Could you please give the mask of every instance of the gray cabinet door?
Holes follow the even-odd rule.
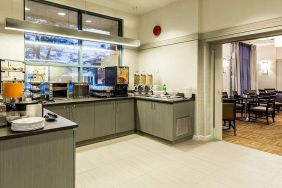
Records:
[[[59,131],[36,135],[0,141],[0,187],[3,188],[75,188],[75,174],[75,154],[74,133],[72,129]]]
[[[169,104],[159,103],[155,103],[154,101],[153,106],[153,122],[152,135],[168,140],[172,141],[173,139],[173,105]]]
[[[94,124],[95,124],[94,129],[94,134],[95,138],[101,137],[109,135],[115,134],[115,102],[97,102],[99,103],[95,103],[94,110],[95,117]]]
[[[116,133],[120,133],[134,130],[135,129],[134,118],[134,100],[122,100],[116,102]]]
[[[153,126],[152,117],[152,102],[140,100],[137,100],[137,129],[143,132],[150,134],[152,134],[152,124]]]
[[[59,115],[67,119],[70,119],[69,112],[69,107],[72,105],[55,105],[53,106],[47,106],[43,108],[47,108],[45,109],[49,110],[54,113]]]
[[[76,133],[76,141],[78,142],[93,139],[94,137],[94,103],[85,103],[83,104],[76,104],[71,106],[70,115],[70,119],[78,124],[78,127]]]

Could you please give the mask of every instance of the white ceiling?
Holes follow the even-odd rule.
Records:
[[[246,43],[255,45],[260,46],[270,45],[274,45],[275,41],[275,37],[266,37],[268,38],[263,38],[251,40],[245,41],[243,42],[247,42]]]
[[[114,9],[130,13],[138,15],[141,15],[151,11],[169,4],[179,0],[87,0],[87,2],[90,2],[95,3],[99,5]]]

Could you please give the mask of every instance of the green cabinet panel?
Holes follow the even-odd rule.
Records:
[[[78,124],[79,126],[76,133],[76,141],[78,142],[93,139],[94,137],[94,103],[81,103],[83,104],[78,104],[72,105],[72,109],[70,111],[70,119]]]
[[[115,102],[116,118],[116,133],[120,133],[134,130],[135,128],[135,121],[134,114],[135,116],[134,109],[134,100],[123,100]]]
[[[152,134],[153,125],[152,118],[153,118],[152,111],[152,102],[148,101],[141,100],[137,100],[137,107],[136,111],[137,117],[137,130],[150,134]]]
[[[173,141],[173,105],[169,104],[159,103],[153,103],[153,123],[152,134],[155,136],[168,140]]]
[[[115,134],[115,120],[116,116],[115,107],[115,102],[97,102],[99,103],[95,103],[94,108],[95,119],[94,122],[95,126],[94,127],[94,134],[95,138],[101,137],[109,135]]]

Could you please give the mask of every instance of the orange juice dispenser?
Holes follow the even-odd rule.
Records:
[[[22,82],[4,82],[3,85],[3,99],[5,103],[17,103],[21,101],[23,96],[24,90],[24,83]]]
[[[7,116],[8,123],[9,121],[8,119],[17,117],[18,118],[26,115],[26,107],[27,105],[36,104],[39,102],[35,101],[26,102],[21,99],[23,99],[24,91],[24,83],[22,82],[14,82],[10,81],[12,82],[4,82],[3,85],[3,100],[6,106]]]

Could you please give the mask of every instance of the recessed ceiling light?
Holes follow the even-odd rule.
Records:
[[[25,11],[30,11],[30,8],[26,7],[25,6]]]
[[[60,16],[65,16],[67,14],[63,12],[61,12],[56,13]]]
[[[91,20],[87,20],[84,22],[88,23],[92,23],[92,21]]]

